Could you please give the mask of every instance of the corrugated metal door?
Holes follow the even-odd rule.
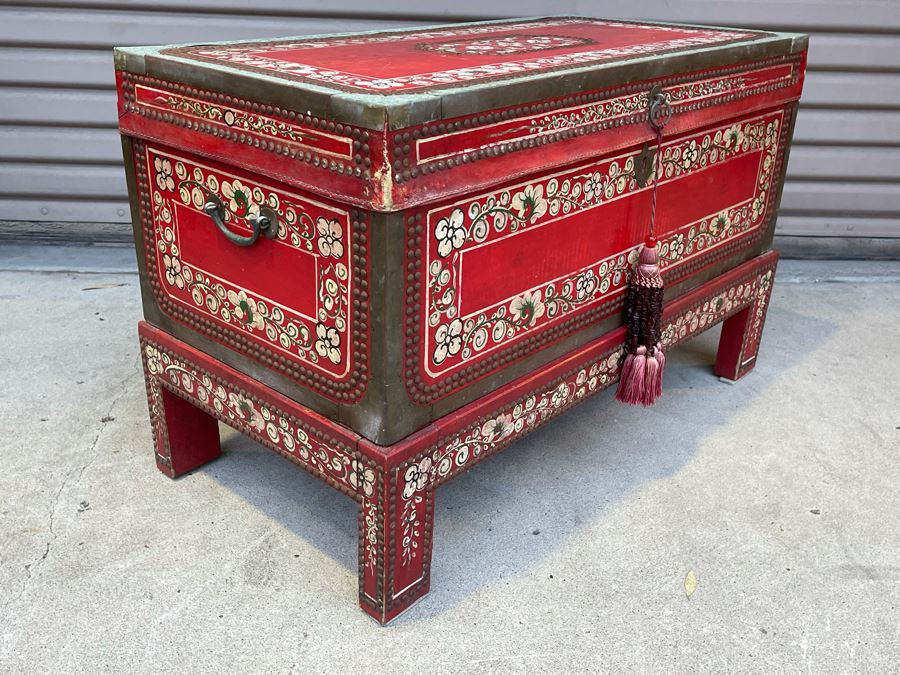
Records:
[[[417,2],[350,0],[326,7],[310,0],[164,0],[133,2],[59,0],[0,6],[0,221],[42,221],[45,225],[27,228],[8,224],[0,232],[36,231],[47,237],[126,238],[129,216],[116,127],[111,46],[312,34],[462,20],[559,13],[679,21],[809,32],[811,40],[808,81],[797,126],[779,225],[781,245],[825,246],[827,250],[897,250],[900,243],[900,2],[893,0],[693,0],[676,3],[660,0],[636,3],[536,0],[485,3],[474,0],[456,0],[450,9],[435,0]]]

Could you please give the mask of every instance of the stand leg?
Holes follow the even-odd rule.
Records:
[[[148,392],[151,420],[155,438],[156,462],[159,469],[169,477],[175,478],[219,457],[221,453],[218,425],[217,420],[199,408],[162,387],[157,380],[148,374]]]
[[[417,474],[418,467],[414,464],[408,467],[395,468],[383,475],[383,481],[376,485],[373,496],[364,496],[360,506],[360,607],[382,624],[386,624],[426,594],[429,590],[434,510],[434,493]]]
[[[736,381],[748,373],[755,365],[759,346],[772,289],[771,282],[761,287],[755,301],[747,307],[723,322],[714,370],[715,374],[729,380]]]

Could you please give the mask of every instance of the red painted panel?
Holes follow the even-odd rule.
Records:
[[[535,29],[525,24],[511,30],[497,31],[480,37],[474,31],[461,38],[449,39],[445,36],[430,39],[414,32],[408,37],[400,35],[390,42],[379,43],[376,49],[357,43],[331,46],[321,46],[314,49],[261,49],[257,54],[296,64],[307,64],[375,78],[386,78],[438,72],[446,69],[488,65],[516,59],[516,55],[539,52],[541,56],[581,53],[601,49],[620,49],[648,43],[696,37],[701,31],[688,29],[674,30],[632,26],[623,28],[596,23],[583,22],[553,27],[551,37],[546,29]],[[573,38],[556,40],[556,48],[548,38]],[[544,42],[539,38],[545,38],[547,47],[540,47]],[[522,45],[517,51],[515,43]]]
[[[146,109],[154,109],[170,114],[174,113],[222,128],[229,128],[267,141],[273,140],[346,158],[352,158],[352,139],[322,132],[307,125],[300,125],[275,117],[268,116],[236,106],[210,102],[204,99],[190,96],[163,88],[136,84],[134,88],[134,103]]]
[[[177,204],[175,209],[182,260],[221,279],[239,280],[244,290],[294,309],[308,316],[315,316],[317,291],[315,257],[310,253],[285,244],[262,237],[251,247],[239,247],[228,241],[205,214]],[[229,223],[232,230],[241,235],[251,234],[250,228],[243,224]]]
[[[560,219],[465,251],[462,255],[462,272],[461,315],[468,315],[543,283],[574,272],[626,249],[642,239],[647,230],[651,203],[651,190],[647,188],[629,196]],[[743,154],[728,161],[659,185],[657,233],[664,234],[750,199],[754,196],[761,151]],[[503,273],[498,273],[501,260]]]
[[[438,159],[463,153],[473,148],[484,148],[516,140],[552,136],[561,129],[579,129],[618,119],[626,119],[646,106],[645,93],[654,82],[646,82],[640,91],[612,96],[609,88],[587,93],[588,98],[596,96],[598,100],[549,112],[545,111],[470,128],[468,123],[461,129],[433,137],[416,139],[414,143],[416,162],[422,164]],[[708,71],[708,77],[681,83],[665,83],[665,90],[675,115],[685,112],[688,107],[716,96],[745,94],[759,87],[770,89],[788,86],[796,75],[797,65],[792,63],[781,64],[735,73],[718,70]],[[470,120],[470,115],[447,121],[449,126],[457,122]],[[641,134],[651,135],[648,127],[638,125],[637,130]],[[616,139],[616,130],[610,129],[606,136]],[[549,102],[565,101],[567,97],[560,97]],[[579,137],[577,144],[584,146],[584,139]],[[606,141],[611,148],[614,144]]]
[[[678,76],[633,83],[630,87],[589,91],[578,97],[566,96],[546,100],[543,105],[513,106],[447,120],[438,125],[430,122],[410,130],[410,141],[405,134],[388,136],[388,156],[402,156],[412,167],[394,174],[402,178],[391,195],[394,205],[413,206],[460,192],[470,193],[494,186],[501,180],[547,172],[559,167],[612,153],[653,140],[653,130],[640,119],[646,107],[646,94],[655,83],[663,87],[674,113],[665,130],[668,137],[762,111],[778,108],[800,97],[806,60],[804,54],[696,72],[689,78]]]
[[[383,92],[424,89],[506,76],[629,59],[637,56],[682,51],[697,47],[754,39],[763,34],[722,29],[644,24],[569,17],[549,17],[516,22],[428,28],[421,31],[378,33],[289,40],[178,47],[162,52],[180,57],[268,72],[284,78],[306,80],[352,89]]]
[[[363,257],[352,258],[353,225],[347,210],[289,190],[277,183],[261,179],[248,172],[160,145],[136,145],[137,182],[144,193],[140,198],[148,275],[159,307],[167,315],[242,351],[278,360],[288,370],[298,364],[329,376],[322,384],[331,389],[332,382],[351,380],[361,385],[358,369],[361,333],[354,333],[355,318],[349,314],[355,284],[364,282]],[[239,246],[228,240],[202,208],[211,197],[217,197],[226,213],[227,230],[245,236],[252,231],[249,218],[263,207],[275,212],[279,224],[274,240],[261,235],[251,246]]]
[[[638,186],[639,146],[631,145],[629,150],[504,186],[428,209],[422,220],[426,237],[421,242],[419,230],[408,230],[422,250],[422,281],[414,280],[406,292],[418,305],[417,318],[421,339],[415,351],[421,368],[408,386],[417,403],[435,400],[590,323],[619,310],[633,255],[648,230],[650,189]],[[660,263],[667,282],[673,284],[737,250],[755,245],[771,220],[790,120],[788,109],[776,109],[665,138],[660,159],[666,181],[660,189],[658,223]]]

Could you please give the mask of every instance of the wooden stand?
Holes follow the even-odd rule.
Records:
[[[381,447],[365,439],[142,321],[139,330],[158,467],[173,478],[220,456],[217,420],[227,423],[267,447],[283,455],[359,503],[359,601],[362,608],[384,625],[429,591],[435,489],[578,402],[612,385],[617,379],[625,329],[619,329],[462,408],[393,445]],[[668,349],[724,320],[715,373],[733,380],[745,375],[755,362],[778,257],[771,252],[750,261],[668,304],[664,314],[663,345]]]

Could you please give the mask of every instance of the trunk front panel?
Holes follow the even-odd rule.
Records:
[[[417,368],[407,370],[406,384],[412,399],[422,404],[437,400],[619,309],[637,248],[648,232],[652,197],[652,177],[643,187],[637,179],[642,148],[636,146],[597,160],[413,212],[408,215],[407,250],[410,259],[420,260],[418,278],[407,285],[408,318],[416,323],[417,339],[408,342],[408,358]],[[664,139],[662,147],[656,226],[662,265],[667,285],[681,281],[713,261],[758,244],[773,222],[791,108],[780,108]]]

